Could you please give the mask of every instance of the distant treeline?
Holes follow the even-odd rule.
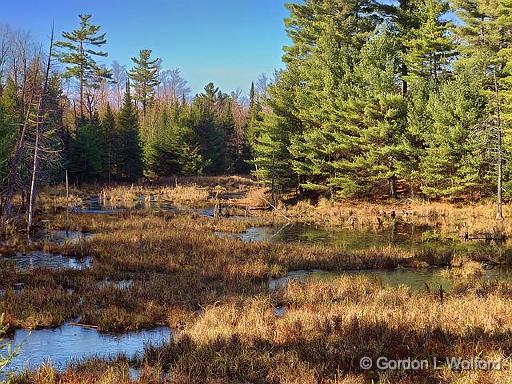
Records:
[[[285,22],[292,44],[284,50],[285,69],[277,72],[268,87],[264,78],[256,87],[253,83],[248,100],[236,92],[227,95],[209,83],[202,93],[190,98],[190,90],[178,70],[166,70],[150,49],[141,50],[128,70],[115,61],[111,67],[104,66],[106,36],[88,15],[81,15],[77,29],[54,38],[50,75],[45,82],[45,58],[25,33],[0,26],[0,183],[5,191],[27,191],[37,168],[39,181],[62,181],[65,169],[73,182],[114,182],[175,175],[209,175],[253,172],[277,191],[294,189],[306,195],[336,198],[378,195],[440,197],[485,196],[495,193],[500,182],[506,194],[511,168],[507,157],[512,144],[510,129],[512,77],[512,5],[503,0],[479,1],[458,0],[451,5],[441,0],[404,0],[395,5],[370,1],[336,0],[307,0],[301,4],[289,4],[290,16]],[[37,155],[43,161],[34,165]],[[449,20],[456,14],[457,24]]]

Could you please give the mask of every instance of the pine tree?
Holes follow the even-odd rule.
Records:
[[[503,159],[507,156],[505,143],[512,143],[512,135],[510,131],[512,112],[510,105],[512,100],[510,75],[511,61],[512,36],[509,32],[512,27],[512,5],[508,0],[476,1],[460,0],[455,3],[457,14],[464,23],[456,29],[462,40],[460,49],[463,54],[460,65],[471,67],[483,75],[483,90],[489,101],[489,113],[488,126],[495,138],[494,150],[496,154],[495,162],[496,166],[497,211],[496,217],[501,220],[503,216],[502,207],[502,199],[504,176],[507,171]]]
[[[475,189],[483,186],[485,182],[483,171],[486,167],[485,160],[486,147],[487,141],[483,140],[477,127],[485,119],[486,101],[480,91],[482,83],[470,73],[457,73],[455,78],[442,86],[438,94],[433,94],[429,102],[426,113],[432,115],[433,125],[433,130],[425,136],[425,140],[427,147],[421,163],[422,192],[429,197],[456,197]]]
[[[102,140],[105,144],[103,156],[103,161],[106,172],[106,178],[110,185],[113,175],[116,174],[119,167],[118,158],[120,138],[117,130],[116,121],[114,114],[109,103],[107,104],[105,112],[101,120]]]
[[[261,101],[258,96],[256,92],[254,83],[252,81],[250,91],[249,108],[247,113],[247,117],[246,138],[249,148],[253,148],[256,144],[257,132],[257,127],[261,124],[262,120],[261,111],[262,113],[262,106]],[[247,155],[254,157],[254,153],[252,153]]]
[[[130,80],[133,80],[134,90],[134,99],[142,104],[143,117],[146,117],[147,108],[153,103],[155,95],[155,89],[159,84],[160,82],[158,78],[159,66],[159,59],[150,60],[150,57],[153,51],[146,49],[140,51],[139,58],[131,58],[135,65],[133,69],[129,73]]]
[[[450,23],[443,20],[449,9],[449,4],[442,0],[422,0],[414,12],[417,19],[417,27],[413,27],[408,31],[407,38],[403,43],[406,47],[405,54],[405,62],[408,68],[408,75],[405,77],[410,80],[418,77],[426,80],[431,79],[437,85],[440,81],[440,76],[442,72],[447,70],[449,60],[454,54],[454,45],[452,39],[449,35]]]
[[[99,128],[97,120],[79,119],[77,124],[76,135],[72,140],[71,147],[69,170],[71,177],[73,177],[79,182],[96,182],[101,180],[103,172],[102,151],[99,144],[98,135]]]
[[[132,101],[129,82],[127,82],[123,105],[118,115],[118,129],[120,140],[119,146],[120,150],[118,157],[119,165],[117,177],[121,180],[126,181],[135,181],[143,175],[143,171],[142,150],[139,138],[139,134],[137,112],[135,107]]]
[[[303,26],[304,34],[317,43],[312,45],[306,40],[310,48],[303,47],[304,42],[302,38],[297,41],[295,28],[291,30],[291,35],[294,39],[296,50],[308,52],[307,60],[293,59],[287,69],[300,79],[299,85],[295,85],[294,107],[287,107],[292,111],[296,110],[296,116],[301,122],[302,133],[292,138],[293,168],[299,175],[302,189],[325,193],[327,190],[331,196],[350,196],[364,191],[365,187],[360,182],[356,169],[361,168],[357,161],[362,154],[361,129],[359,125],[360,101],[353,95],[358,81],[353,75],[355,67],[359,60],[360,51],[373,30],[375,20],[370,16],[361,19],[360,15],[369,10],[369,5],[365,3],[350,2],[343,7],[338,8],[332,2],[322,2],[321,8],[311,7],[312,20],[304,20],[314,28]],[[290,48],[289,52],[296,51]]]
[[[218,174],[228,172],[232,164],[232,153],[233,147],[229,142],[234,133],[234,125],[230,109],[229,97],[221,92],[212,82],[206,85],[204,93],[197,96],[192,103],[192,116],[194,129],[199,140],[201,151],[201,155],[205,162],[205,172],[209,174]]]
[[[401,163],[407,160],[404,152],[403,141],[404,132],[406,127],[406,104],[395,83],[399,68],[399,64],[395,54],[397,46],[397,41],[390,33],[384,31],[378,33],[370,39],[361,50],[359,63],[355,65],[354,72],[357,80],[355,88],[359,111],[360,143],[362,154],[354,159],[354,171],[367,192],[378,192],[386,182],[389,186],[389,195],[397,198],[397,180],[405,176],[400,172],[402,168]]]
[[[67,66],[63,74],[64,78],[76,78],[79,83],[79,103],[80,117],[84,117],[84,91],[89,87],[97,87],[99,83],[106,79],[110,79],[112,75],[110,71],[103,68],[98,65],[95,59],[97,57],[106,57],[107,53],[102,51],[98,51],[106,42],[105,34],[99,34],[101,26],[90,24],[91,15],[79,15],[80,19],[80,27],[72,32],[64,32],[62,35],[63,41],[56,42],[55,46],[64,49],[57,55],[61,62]]]
[[[0,98],[0,185],[4,185],[5,179],[8,173],[8,164],[15,141],[16,135],[20,121],[19,110],[19,103],[16,86],[11,77],[8,77],[7,81]]]

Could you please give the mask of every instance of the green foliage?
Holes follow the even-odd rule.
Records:
[[[99,34],[101,27],[90,23],[91,15],[79,15],[80,20],[80,24],[79,28],[70,32],[65,32],[62,34],[63,40],[55,43],[55,46],[62,50],[56,55],[66,67],[62,77],[67,78],[74,78],[78,80],[80,84],[80,105],[81,117],[83,117],[84,99],[84,88],[97,88],[106,79],[110,79],[112,75],[110,71],[98,65],[95,58],[98,57],[106,57],[107,53],[99,50],[106,42],[105,34]],[[91,115],[93,111],[89,111]]]
[[[9,364],[13,359],[19,352],[19,348],[13,349],[10,343],[5,343],[2,338],[6,333],[8,328],[4,321],[4,314],[1,314],[0,317],[0,373],[8,368]]]
[[[70,164],[69,171],[71,175],[79,181],[84,181],[91,182],[98,181],[102,178],[103,168],[102,158],[103,152],[103,145],[100,134],[101,129],[97,120],[80,119],[77,123],[77,128],[76,135],[73,140],[71,145]]]
[[[119,140],[117,144],[119,149],[116,155],[118,165],[117,170],[117,179],[125,181],[135,181],[143,175],[143,164],[141,143],[139,137],[139,133],[137,112],[132,100],[131,96],[129,83],[127,83],[125,95],[123,104],[118,116],[117,127],[119,135]]]
[[[445,16],[449,9],[448,3],[442,0],[425,0],[416,5],[415,15],[417,26],[410,29],[404,40],[402,41],[405,47],[405,63],[408,68],[408,79],[419,77],[425,79],[431,79],[436,83],[440,82],[440,77],[443,72],[447,71],[450,58],[454,55],[454,43],[449,33],[450,23],[443,20],[444,14]]]
[[[150,57],[153,51],[146,49],[140,51],[139,58],[131,58],[135,66],[129,73],[129,77],[133,81],[134,89],[134,99],[142,104],[143,116],[145,116],[148,107],[153,103],[155,95],[155,87],[160,83],[158,79],[159,64],[159,59],[150,60]]]
[[[13,80],[9,77],[0,98],[0,185],[4,185],[8,172],[8,162],[14,146],[16,134],[20,120],[19,115],[19,107],[18,103],[17,90]]]
[[[444,83],[438,94],[433,92],[427,106],[426,113],[432,117],[432,130],[424,134],[426,149],[421,163],[422,187],[422,192],[429,197],[445,197],[454,196],[484,184],[485,154],[488,140],[477,129],[478,123],[482,120],[486,105],[486,101],[480,92],[482,84],[479,79],[467,73],[461,73],[456,75],[454,79]]]
[[[151,131],[148,135],[148,129],[143,130],[146,132],[144,143],[144,154],[146,166],[146,170],[149,176],[190,175],[197,175],[202,174],[205,163],[201,157],[198,137],[196,136],[191,123],[189,107],[183,104],[181,105],[174,103],[172,105],[160,107],[151,112],[156,115],[153,121],[149,115],[146,124],[151,127]]]
[[[104,114],[101,120],[101,140],[103,172],[104,179],[108,180],[110,182],[116,175],[120,166],[118,153],[120,152],[120,140],[119,133],[117,128],[115,116],[109,103],[108,103]]]
[[[464,24],[456,26],[447,21],[448,3],[442,0],[401,1],[395,5],[333,0],[308,0],[300,4],[288,4],[291,15],[285,22],[292,45],[285,48],[283,59],[287,65],[270,88],[269,99],[259,106],[251,89],[249,137],[257,168],[256,175],[275,184],[277,176],[309,193],[337,198],[383,194],[420,193],[429,198],[455,197],[474,192],[487,195],[493,187],[495,125],[501,111],[505,150],[512,146],[510,123],[512,94],[512,37],[505,32],[512,27],[511,4],[504,0],[490,2],[458,0],[456,9]],[[455,34],[463,38],[459,41],[454,39]],[[493,78],[498,83],[498,93]]]
[[[205,172],[208,174],[215,174],[228,173],[233,171],[235,158],[234,135],[234,123],[231,108],[231,100],[229,96],[216,89],[213,83],[209,83],[205,88],[204,92],[196,97],[192,103],[191,109],[191,123],[199,141],[200,153],[205,162]]]

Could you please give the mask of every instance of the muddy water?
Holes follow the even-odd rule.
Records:
[[[17,330],[12,338],[6,340],[12,343],[13,347],[21,346],[20,353],[9,366],[7,370],[18,373],[25,369],[35,369],[44,363],[50,362],[59,370],[65,369],[69,363],[83,359],[95,357],[106,358],[115,358],[122,353],[129,358],[140,357],[146,344],[161,345],[170,340],[172,333],[170,329],[163,327],[139,332],[120,335],[114,335],[102,334],[95,330],[66,324],[54,329],[44,329],[32,331],[22,330]]]
[[[18,253],[13,257],[4,257],[0,259],[9,263],[14,263],[15,269],[18,271],[24,271],[36,268],[65,269],[82,270],[92,267],[93,259],[90,257],[86,257],[79,259],[72,257],[66,257],[62,255],[58,255],[39,251],[35,251],[27,254]]]
[[[433,268],[429,269],[405,269],[383,270],[344,271],[336,272],[330,272],[319,270],[306,271],[306,270],[291,271],[284,277],[269,280],[268,287],[271,291],[284,287],[292,280],[305,281],[331,281],[342,276],[361,276],[378,282],[386,286],[406,286],[414,290],[425,290],[438,291],[441,287],[446,291],[450,291],[460,280],[454,277],[449,276],[444,268]],[[477,276],[466,279],[463,281],[512,281],[512,268],[494,268],[496,269],[486,270],[482,276]]]

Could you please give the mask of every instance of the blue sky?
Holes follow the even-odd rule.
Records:
[[[78,13],[89,13],[93,15],[93,23],[101,25],[107,34],[109,57],[103,60],[107,64],[115,59],[124,65],[131,65],[130,58],[138,54],[139,50],[144,48],[153,49],[154,55],[163,59],[164,69],[179,67],[194,93],[201,91],[206,83],[214,81],[225,93],[240,88],[247,94],[251,81],[257,79],[261,73],[273,74],[273,70],[281,67],[282,46],[288,44],[283,21],[288,14],[284,6],[286,0],[31,0],[18,1],[10,0],[1,5],[0,22],[30,31],[37,41],[46,42],[53,20],[57,34],[74,29],[78,24]]]

